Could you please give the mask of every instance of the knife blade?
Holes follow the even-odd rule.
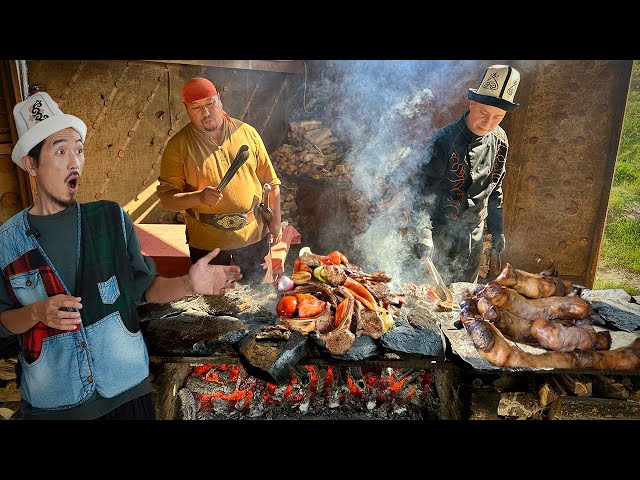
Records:
[[[221,180],[217,188],[218,192],[222,192],[226,187],[232,178],[237,172],[242,165],[246,162],[249,157],[249,147],[246,145],[242,145],[239,149],[237,153],[235,158],[229,167],[229,168]]]
[[[431,259],[427,256],[426,261],[427,270],[435,283],[436,291],[442,299],[447,299],[447,293],[448,289],[445,284],[436,268]]]

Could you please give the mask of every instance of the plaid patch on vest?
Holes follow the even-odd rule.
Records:
[[[4,271],[5,279],[14,275],[28,272],[34,270],[38,270],[44,285],[46,291],[49,297],[59,294],[64,294],[65,292],[61,283],[38,250],[34,249],[27,252],[6,267]],[[47,337],[66,332],[64,331],[49,327],[42,322],[38,322],[30,329],[26,332],[22,334],[22,347],[24,356],[27,362],[31,363],[37,359],[41,353],[43,340]],[[11,284],[7,282],[8,290],[11,298],[16,308],[22,307],[16,296]]]

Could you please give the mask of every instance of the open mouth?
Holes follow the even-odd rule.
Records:
[[[79,179],[79,176],[75,175],[72,175],[67,181],[67,185],[71,192],[73,192],[77,191]]]

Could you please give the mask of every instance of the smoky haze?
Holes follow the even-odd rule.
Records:
[[[416,262],[412,252],[413,239],[407,235],[409,223],[424,224],[424,216],[412,210],[411,204],[416,195],[422,194],[409,184],[426,153],[429,139],[436,129],[460,117],[466,109],[468,88],[476,88],[488,63],[484,61],[406,60],[350,60],[317,62],[314,66],[317,73],[307,87],[304,110],[314,118],[321,117],[325,125],[332,130],[334,135],[349,146],[345,159],[352,167],[353,189],[370,204],[365,230],[356,234],[345,219],[328,218],[325,234],[334,239],[342,236],[353,238],[352,250],[344,253],[367,271],[384,270],[394,278],[393,286],[397,287],[408,281],[430,283],[423,262]]]

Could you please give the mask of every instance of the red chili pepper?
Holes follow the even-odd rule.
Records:
[[[335,326],[338,327],[340,324],[345,314],[346,309],[348,304],[348,298],[346,298],[336,307],[336,311],[334,321]]]
[[[378,311],[378,307],[375,299],[371,293],[364,286],[358,282],[347,276],[344,286],[353,292],[354,296],[366,306],[372,310]]]
[[[370,309],[371,310],[377,311],[377,309],[375,305],[371,304],[372,303],[361,296],[355,291],[349,288],[348,290],[349,290],[354,297],[356,299],[366,307]]]

